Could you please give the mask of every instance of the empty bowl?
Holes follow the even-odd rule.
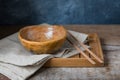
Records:
[[[27,26],[21,29],[20,30],[18,35],[19,39],[22,44],[27,50],[32,51],[37,54],[52,53],[53,53],[62,47],[62,46],[65,41],[67,34],[65,28],[63,26],[55,25],[48,26],[42,25],[34,25],[32,26]]]

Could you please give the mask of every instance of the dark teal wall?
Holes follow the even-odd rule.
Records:
[[[0,0],[0,24],[38,24],[43,23],[58,24],[120,24],[120,0]]]

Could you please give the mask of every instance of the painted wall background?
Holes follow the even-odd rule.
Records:
[[[0,0],[0,24],[38,24],[43,23],[58,24],[120,24],[120,0]]]

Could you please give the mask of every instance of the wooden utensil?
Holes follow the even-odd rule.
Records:
[[[89,59],[87,60],[93,64],[96,64],[93,60],[88,57],[80,48],[67,38],[68,42],[76,48],[76,50],[77,50],[87,59]]]
[[[74,40],[77,44],[81,45],[86,51],[89,52],[98,62],[103,63],[104,62],[91,51],[82,42],[77,40],[70,32],[67,32],[71,38],[74,39]],[[80,51],[80,48],[77,45],[75,45],[75,43],[72,42],[70,42],[70,40],[67,38],[68,41],[71,43],[80,53],[83,54],[83,56],[85,56],[93,64],[95,62],[91,61],[89,58],[84,55],[86,53]],[[84,54],[83,53],[84,53]]]

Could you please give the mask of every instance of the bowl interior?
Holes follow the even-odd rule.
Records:
[[[61,26],[48,26],[50,27],[46,26],[28,26],[30,27],[26,27],[20,30],[20,36],[24,39],[30,41],[40,42],[44,42],[50,40],[59,39],[63,37],[66,33],[65,34],[65,29]]]

